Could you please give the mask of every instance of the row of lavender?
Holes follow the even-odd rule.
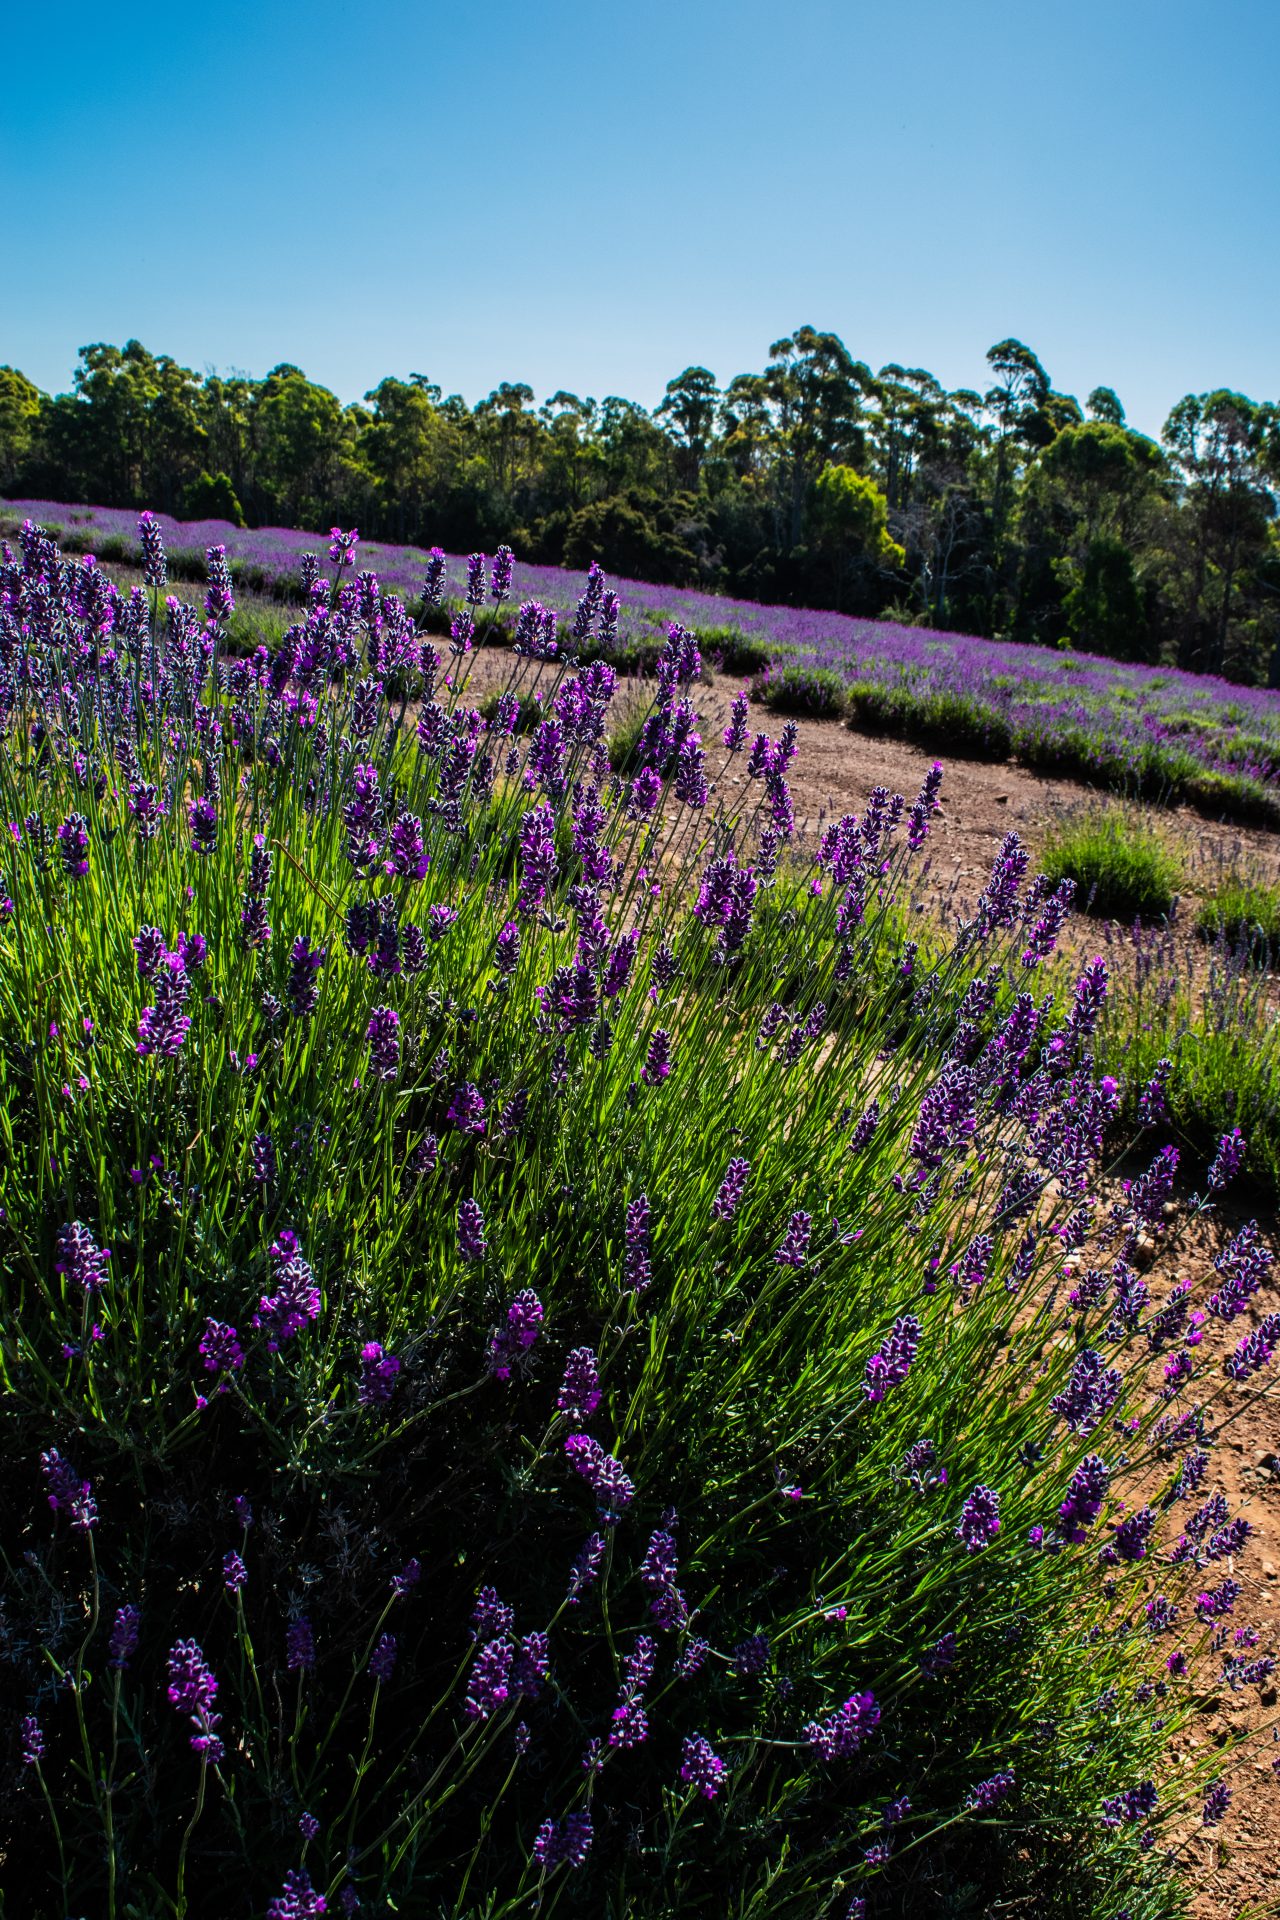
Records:
[[[465,699],[471,658],[513,590],[512,556],[470,565],[448,657],[358,561],[354,533],[300,563],[306,604],[280,648],[226,657],[235,588],[217,545],[202,609],[166,596],[162,528],[140,527],[144,585],[124,594],[29,525],[0,559],[0,786],[10,827],[0,893],[0,1341],[12,1468],[0,1490],[5,1597],[3,1854],[32,1914],[192,1912],[213,1876],[226,1910],[297,1916],[406,1907],[443,1914],[832,1915],[909,1910],[966,1884],[977,1902],[1152,1920],[1181,1911],[1180,1852],[1229,1807],[1231,1753],[1200,1774],[1169,1765],[1199,1679],[1256,1689],[1270,1674],[1230,1565],[1251,1530],[1216,1488],[1211,1447],[1220,1404],[1260,1390],[1280,1326],[1256,1311],[1272,1257],[1254,1228],[1222,1241],[1210,1297],[1137,1270],[1137,1247],[1168,1235],[1178,1155],[1164,1146],[1117,1200],[1098,1187],[1122,1086],[1091,1066],[1108,973],[1094,961],[1060,1008],[1041,983],[1070,901],[1035,879],[1014,835],[946,955],[926,963],[901,908],[938,801],[940,766],[911,805],[882,789],[800,855],[787,783],[797,730],[751,738],[744,696],[720,739],[701,737],[696,640],[672,625],[630,777],[608,770],[609,663],[575,664],[624,618],[597,572],[565,625],[554,688],[532,737],[513,733],[523,678],[552,648],[546,621],[524,612],[507,688],[488,723]],[[1193,1209],[1202,1218],[1246,1149],[1229,1136]],[[1142,1126],[1160,1129],[1166,1068],[1141,1093]],[[1226,1364],[1204,1360],[1208,1322],[1231,1322]]]
[[[655,627],[674,619],[723,647],[731,659],[767,666],[760,690],[786,692],[778,683],[787,668],[804,707],[807,675],[833,675],[868,724],[956,742],[997,758],[1011,757],[1113,786],[1130,786],[1152,798],[1191,799],[1214,813],[1272,818],[1280,792],[1280,694],[1177,671],[1122,664],[1115,661],[803,609],[763,606],[690,591],[625,582],[628,615],[618,636],[622,644],[654,641]],[[163,522],[168,540],[196,552],[216,540],[263,585],[292,586],[313,536],[283,529],[238,530],[219,522]],[[125,510],[71,507],[51,502],[14,502],[9,510],[87,541],[133,539],[132,518]],[[567,618],[583,588],[585,577],[557,568],[517,566],[514,584],[519,599],[535,599]],[[419,595],[426,555],[411,548],[368,547],[365,553],[385,588],[411,599]],[[462,597],[466,562],[451,556],[447,573],[451,594]]]

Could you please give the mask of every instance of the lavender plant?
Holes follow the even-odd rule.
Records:
[[[950,948],[929,958],[905,938],[901,905],[927,840],[941,769],[911,805],[884,790],[801,851],[786,781],[796,735],[701,737],[696,642],[673,623],[627,774],[608,765],[616,601],[593,575],[569,626],[522,606],[507,693],[487,719],[466,703],[470,662],[512,585],[511,555],[468,563],[465,608],[438,646],[337,531],[279,648],[226,657],[234,588],[215,550],[203,613],[170,596],[156,522],[144,525],[149,584],[124,595],[30,526],[0,558],[0,781],[10,822],[0,890],[0,1328],[10,1467],[0,1498],[4,1566],[5,1870],[31,1914],[178,1915],[336,1912],[838,1915],[918,1911],[923,1900],[1018,1901],[1046,1914],[1174,1914],[1182,1899],[1168,1856],[1208,1788],[1166,1758],[1240,1591],[1220,1565],[1248,1523],[1202,1501],[1215,1399],[1189,1297],[1134,1272],[1136,1238],[1164,1220],[1168,1156],[1105,1206],[1096,1189],[1121,1088],[1091,1065],[1107,970],[1097,962],[1061,1009],[1038,987],[1070,902],[1028,873],[1014,836]],[[1269,1253],[1255,1235],[1224,1251],[1222,1299],[1247,1314]],[[1260,1392],[1278,1335],[1267,1319],[1242,1339],[1229,1380]],[[534,662],[559,663],[535,731],[511,730]],[[725,771],[741,756],[752,775],[734,812]]]

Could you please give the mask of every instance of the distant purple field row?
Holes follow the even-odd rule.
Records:
[[[1157,798],[1190,800],[1209,812],[1280,820],[1280,693],[1182,672],[800,608],[761,605],[688,590],[624,580],[611,582],[622,598],[622,644],[646,641],[673,619],[705,636],[704,652],[756,657],[758,690],[769,704],[785,710],[851,712],[856,724],[995,759],[1008,758]],[[196,551],[216,542],[264,585],[292,580],[304,553],[326,554],[324,536],[282,529],[240,530],[218,520],[180,523],[160,515],[169,548]],[[133,511],[14,500],[0,509],[5,522],[29,517],[93,545],[136,535]],[[357,564],[376,572],[384,589],[412,598],[421,588],[426,553],[419,549],[361,542]],[[584,586],[580,572],[516,563],[513,595],[569,613]],[[453,555],[449,571],[454,591],[462,592],[465,561]]]

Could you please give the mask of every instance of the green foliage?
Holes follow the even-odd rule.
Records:
[[[635,753],[646,721],[654,710],[652,690],[641,687],[629,687],[612,702],[607,739],[610,766],[616,772],[633,772]]]
[[[1081,910],[1100,917],[1131,921],[1136,917],[1148,922],[1165,917],[1173,906],[1183,878],[1183,864],[1154,822],[1123,807],[1110,806],[1078,810],[1061,816],[1050,826],[1043,855],[1044,872],[1056,884],[1069,877],[1076,885],[1075,905]]]
[[[207,471],[202,470],[195,480],[189,483],[184,493],[183,506],[185,515],[191,519],[212,519],[225,520],[238,527],[246,525],[243,512],[230,478],[223,471],[211,476]]]
[[[1097,1038],[1097,1067],[1116,1076],[1122,1091],[1120,1130],[1131,1132],[1138,1121],[1138,1098],[1162,1059],[1172,1063],[1165,1093],[1174,1136],[1186,1157],[1188,1182],[1200,1183],[1222,1136],[1238,1126],[1248,1143],[1242,1187],[1267,1206],[1280,1202],[1280,1023],[1267,995],[1265,978],[1224,941],[1209,957],[1208,979],[1170,934],[1146,936],[1138,966],[1118,971]]]
[[[1145,658],[1145,611],[1130,548],[1115,536],[1098,535],[1089,544],[1082,567],[1064,599],[1063,608],[1072,642],[1083,650],[1121,659]]]
[[[830,718],[840,717],[847,710],[846,685],[843,676],[835,670],[801,666],[785,666],[778,669],[769,669],[753,681],[752,695],[763,702],[771,711]]]
[[[865,561],[877,566],[897,568],[905,562],[905,550],[888,533],[886,499],[873,480],[847,465],[829,465],[820,473],[815,485],[816,505],[816,533],[819,543],[827,545],[842,558]]]
[[[736,627],[725,626],[697,629],[698,642],[704,657],[711,660],[718,670],[732,674],[753,674],[770,665],[780,655],[767,636],[742,630]]]
[[[1280,888],[1233,875],[1222,881],[1199,906],[1196,917],[1196,931],[1206,940],[1221,941],[1231,948],[1239,948],[1254,964],[1272,967],[1280,960]]]
[[[985,701],[947,689],[920,685],[888,687],[870,682],[856,682],[846,688],[851,726],[861,731],[898,736],[931,748],[948,749],[959,756],[985,760],[1004,760],[1010,756],[1013,740],[1007,714]]]

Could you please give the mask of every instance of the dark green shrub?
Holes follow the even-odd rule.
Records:
[[[845,712],[847,703],[843,676],[831,669],[788,666],[759,675],[753,685],[753,695],[761,700],[771,711],[820,717],[838,717]]]
[[[887,687],[871,682],[856,682],[846,689],[851,728],[900,737],[931,748],[948,750],[960,757],[1000,761],[1008,758],[1013,747],[1009,719],[1001,710],[978,698],[947,689],[929,690],[904,686]]]
[[[1172,907],[1182,880],[1182,863],[1148,819],[1115,805],[1085,810],[1061,817],[1048,832],[1043,860],[1044,871],[1055,884],[1067,877],[1075,881],[1077,909],[1102,917],[1131,921],[1136,917],[1148,922],[1165,917]]]
[[[207,471],[202,471],[196,480],[190,483],[185,490],[183,505],[185,517],[191,520],[220,520],[229,522],[236,527],[243,527],[245,523],[242,509],[231,480],[224,471],[211,476]]]
[[[1247,775],[1197,768],[1185,781],[1182,795],[1188,803],[1209,817],[1280,828],[1280,795],[1271,787]]]
[[[752,674],[760,671],[782,656],[788,650],[773,643],[765,636],[755,633],[746,633],[731,627],[698,629],[698,642],[704,657],[709,658],[718,671],[733,674]]]

